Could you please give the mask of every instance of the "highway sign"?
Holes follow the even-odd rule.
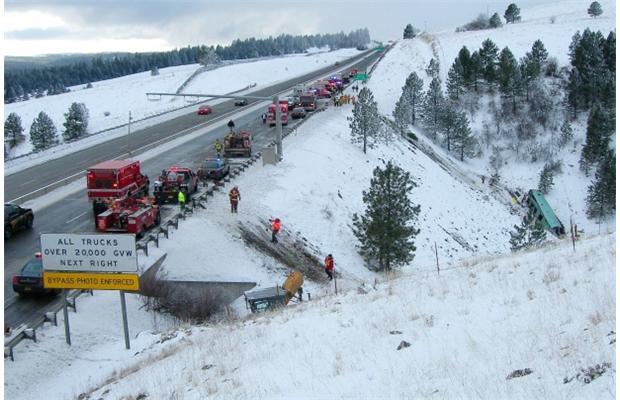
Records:
[[[139,291],[139,279],[137,274],[92,273],[60,272],[54,272],[44,271],[44,288],[73,289],[112,290],[116,290]]]
[[[357,73],[355,76],[355,80],[366,81],[368,77],[366,73]]]
[[[137,272],[137,261],[134,234],[41,234],[41,246],[43,266],[44,270],[101,272]]]

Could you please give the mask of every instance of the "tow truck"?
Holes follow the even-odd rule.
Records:
[[[228,134],[225,138],[224,143],[224,156],[227,157],[236,156],[240,156],[251,157],[252,147],[252,138],[250,133],[244,130],[238,132],[232,132]]]
[[[154,194],[157,204],[172,203],[178,203],[178,192],[183,191],[186,197],[186,201],[190,200],[192,194],[198,190],[198,178],[197,174],[187,167],[182,167],[174,165],[166,170],[163,170],[162,173],[154,184]]]
[[[109,160],[97,164],[87,169],[87,195],[89,200],[92,201],[94,217],[107,210],[111,200],[118,199],[134,198],[144,196],[148,196],[149,188],[149,180],[148,176],[141,173],[140,162],[136,160]]]
[[[113,200],[111,206],[104,212],[97,216],[97,230],[101,232],[124,232],[136,234],[137,237],[141,237],[147,230],[156,225],[159,225],[161,218],[159,207],[153,204],[152,198],[135,199],[131,198]]]

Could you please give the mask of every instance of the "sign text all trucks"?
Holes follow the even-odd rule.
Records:
[[[104,235],[82,234],[41,234],[42,261],[44,270],[67,271],[112,272],[137,272],[137,261],[134,235],[124,234],[108,234]]]

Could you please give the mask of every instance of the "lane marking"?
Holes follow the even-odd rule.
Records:
[[[88,213],[86,212],[84,212],[71,219],[65,222],[67,224],[68,224],[76,220],[86,214]]]

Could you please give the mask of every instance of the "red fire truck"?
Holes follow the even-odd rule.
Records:
[[[87,171],[87,194],[88,198],[93,204],[93,209],[95,217],[108,209],[110,201],[116,199],[123,199],[134,197],[148,196],[149,188],[149,177],[141,173],[140,162],[136,160],[110,160],[102,162],[91,167]]]
[[[141,199],[129,198],[123,199],[118,199],[113,201],[109,209],[101,213],[97,217],[97,230],[103,232],[121,232],[134,233],[137,237],[141,237],[147,230],[154,226],[159,224],[161,219],[159,207],[152,204],[152,200],[148,198]]]
[[[288,100],[281,100],[279,101],[281,116],[281,121],[282,125],[287,125],[288,121]],[[276,105],[272,103],[268,106],[267,117],[270,126],[276,125],[276,120],[275,116],[276,110]]]

